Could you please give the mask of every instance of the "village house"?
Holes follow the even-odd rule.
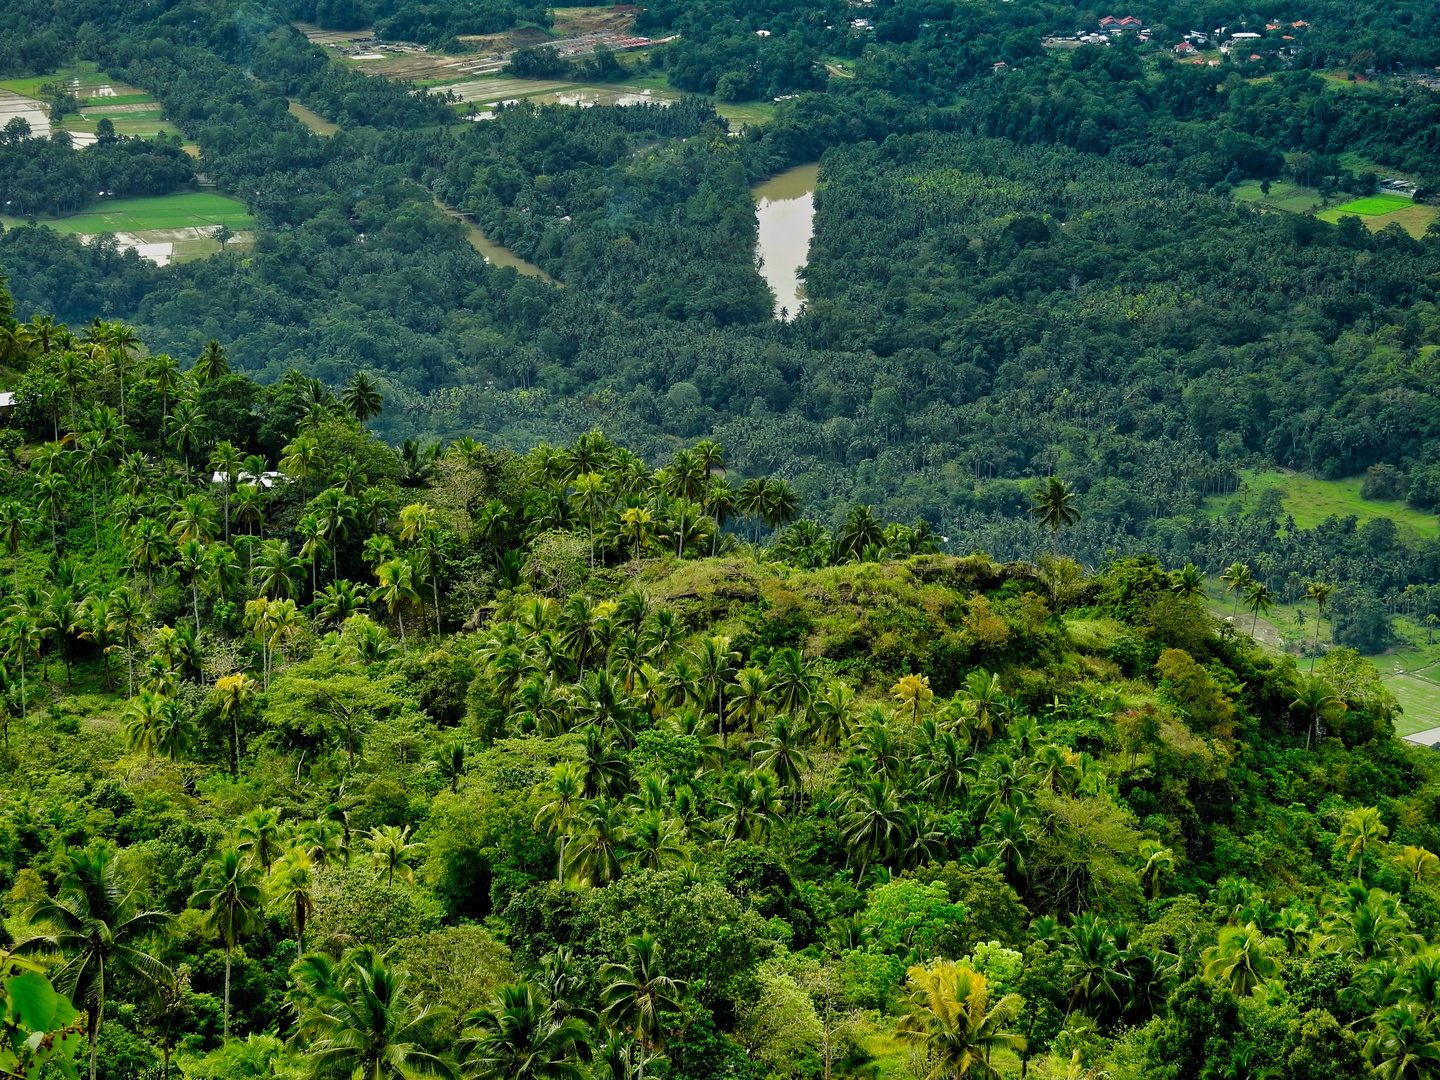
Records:
[[[1127,31],[1140,31],[1144,25],[1143,20],[1133,15],[1128,15],[1121,17],[1110,15],[1100,19],[1099,24],[1101,31],[1110,34],[1118,34]]]

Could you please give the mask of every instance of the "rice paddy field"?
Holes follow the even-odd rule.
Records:
[[[159,196],[108,200],[80,213],[57,218],[39,219],[42,224],[66,234],[89,235],[183,228],[212,228],[221,224],[235,231],[254,228],[254,220],[239,200],[212,192],[192,192]]]
[[[152,197],[109,200],[80,213],[58,218],[39,219],[39,223],[63,233],[79,236],[83,241],[106,234],[113,235],[121,248],[135,250],[142,258],[163,265],[205,257],[230,247],[246,249],[253,243],[254,220],[240,201],[212,192],[195,192]],[[232,237],[224,244],[216,234],[221,225],[231,231]],[[0,218],[7,228],[20,223],[14,219]]]
[[[1342,216],[1357,215],[1364,217],[1382,216],[1413,205],[1412,200],[1404,196],[1389,194],[1378,194],[1355,199],[1340,206],[1323,211],[1318,216],[1323,220],[1335,222]]]
[[[79,100],[79,112],[67,114],[61,124],[62,129],[71,133],[79,145],[92,140],[101,119],[109,119],[118,135],[148,137],[160,134],[179,134],[178,129],[164,118],[163,109],[154,98],[139,88],[111,80],[91,62],[77,64],[50,75],[0,81],[0,88],[33,101],[36,108],[48,115],[49,110],[42,100],[42,86],[56,81],[63,85]],[[32,130],[37,126],[32,119]]]
[[[1346,199],[1322,209],[1325,200],[1318,190],[1284,181],[1272,181],[1269,195],[1261,193],[1259,180],[1247,180],[1234,189],[1233,199],[1263,208],[1299,213],[1313,213],[1322,220],[1336,224],[1342,216],[1358,216],[1373,233],[1395,222],[1416,238],[1423,236],[1430,224],[1440,218],[1440,207],[1414,203],[1409,197],[1387,193],[1355,199]],[[1346,168],[1363,169],[1374,168],[1369,162],[1359,160],[1346,164]],[[1389,170],[1379,169],[1386,175],[1401,175]]]

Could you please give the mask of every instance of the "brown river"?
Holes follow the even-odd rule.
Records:
[[[808,260],[808,249],[813,230],[813,195],[818,175],[818,164],[810,164],[787,170],[752,189],[756,200],[759,231],[757,250],[761,273],[776,295],[776,317],[791,318],[797,315],[803,302],[803,284],[797,272]]]

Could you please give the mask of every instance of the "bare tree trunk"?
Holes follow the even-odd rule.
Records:
[[[230,1011],[231,965],[232,950],[227,947],[225,973],[224,998],[223,1043],[228,1044],[229,1033]],[[94,1080],[93,1074],[91,1080]]]

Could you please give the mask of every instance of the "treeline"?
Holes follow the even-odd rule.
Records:
[[[75,151],[67,133],[31,132],[24,118],[15,118],[0,130],[0,201],[9,216],[56,215],[76,211],[94,200],[99,193],[116,196],[162,195],[194,180],[193,160],[182,150],[179,140],[162,135],[152,140],[111,136]]]
[[[1399,87],[1358,86],[1338,89],[1307,68],[1250,73],[1250,80],[1237,71],[1218,79],[1211,69],[1159,59],[1123,39],[1110,47],[1085,46],[1046,62],[1029,65],[973,88],[965,121],[968,130],[1021,143],[1059,143],[1092,153],[1116,154],[1129,163],[1152,163],[1192,185],[1209,187],[1226,180],[1279,175],[1285,169],[1305,186],[1316,186],[1342,172],[1338,155],[1355,152],[1394,168],[1429,177],[1440,175],[1440,163],[1424,134],[1434,126],[1440,105],[1434,93],[1416,84]],[[1205,128],[1189,131],[1176,128],[1176,121],[1207,120]]]
[[[313,22],[325,29],[354,30],[371,26],[380,39],[420,43],[435,49],[464,50],[456,38],[465,35],[488,35],[511,29],[520,23],[547,27],[552,24],[544,5],[518,3],[513,0],[464,0],[460,2],[436,3],[423,0],[285,0],[272,6],[287,19]]]

